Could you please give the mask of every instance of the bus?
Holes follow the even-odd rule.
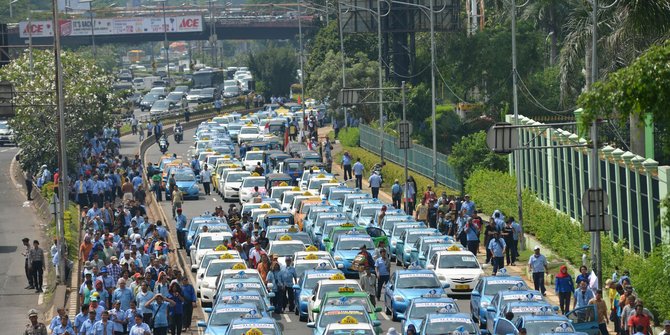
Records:
[[[128,58],[131,63],[138,63],[144,59],[145,54],[143,50],[129,50],[127,54]]]
[[[193,85],[192,87],[196,89],[209,88],[215,88],[219,91],[223,90],[224,86],[224,82],[226,77],[224,73],[221,69],[209,68],[205,68],[193,73],[192,79]]]

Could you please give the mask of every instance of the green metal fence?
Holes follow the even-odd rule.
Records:
[[[432,149],[419,145],[413,144],[412,148],[408,150],[408,168],[413,171],[431,179],[433,175],[432,162]],[[447,163],[447,155],[437,153],[437,178],[439,183],[456,190],[460,190],[461,185],[452,168]],[[360,146],[378,155],[380,154],[380,143],[378,130],[365,125],[360,125]],[[385,159],[401,165],[404,164],[404,150],[398,148],[396,144],[397,138],[388,134],[384,134],[384,145]]]
[[[669,228],[660,226],[660,219],[666,210],[659,204],[669,193],[670,166],[658,166],[658,162],[618,149],[607,146],[599,149],[600,187],[606,191],[609,199],[608,212],[611,216],[611,225],[610,238],[615,242],[625,240],[630,250],[648,252],[661,243],[667,243],[670,237]],[[589,186],[589,148],[554,148],[556,146],[580,143],[587,143],[584,139],[563,129],[542,128],[521,128],[520,140],[532,147],[549,147],[545,149],[521,150],[520,168],[523,187],[534,191],[537,197],[556,209],[569,215],[580,222],[583,214],[581,196]],[[519,125],[543,125],[522,115],[519,119]],[[514,161],[510,155],[510,173],[515,174]],[[507,115],[507,122],[515,123],[513,116]]]

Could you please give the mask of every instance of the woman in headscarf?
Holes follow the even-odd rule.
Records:
[[[268,256],[264,252],[261,256],[261,260],[257,266],[257,269],[261,278],[262,278],[267,285],[268,282],[267,277],[268,273],[270,270],[270,262]]]
[[[562,265],[559,270],[558,274],[556,276],[556,283],[555,290],[559,296],[559,303],[561,311],[564,314],[570,311],[570,306],[571,296],[575,289],[574,284],[572,278],[568,272],[566,266]]]
[[[109,297],[109,293],[103,288],[103,282],[100,278],[95,281],[95,291],[91,293],[98,293],[99,305],[103,306],[106,310],[109,305],[108,302]]]
[[[155,287],[154,293],[159,293],[165,296],[168,296],[169,292],[169,287],[167,275],[166,273],[161,271],[158,276],[158,281]]]
[[[175,305],[169,307],[170,319],[170,331],[172,335],[179,335],[182,333],[183,325],[184,303],[185,299],[182,293],[181,288],[177,280],[173,280],[170,284],[169,293],[168,297],[175,302]]]

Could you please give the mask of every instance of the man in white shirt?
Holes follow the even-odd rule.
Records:
[[[208,170],[208,166],[209,165],[205,164],[203,169],[204,170],[200,172],[201,182],[202,182],[205,193],[205,195],[210,195],[211,174],[211,171]]]

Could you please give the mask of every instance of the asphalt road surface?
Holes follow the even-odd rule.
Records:
[[[43,294],[38,294],[33,290],[25,289],[27,282],[24,270],[24,264],[22,238],[27,237],[31,240],[38,239],[42,245],[51,245],[42,240],[41,236],[35,233],[42,229],[34,211],[32,202],[26,204],[25,185],[16,185],[10,176],[10,164],[17,152],[17,148],[4,146],[0,148],[1,171],[0,176],[0,184],[3,188],[0,192],[0,240],[0,313],[2,320],[3,333],[12,334],[22,334],[25,329],[25,325],[29,322],[27,314],[29,309],[34,308],[40,309],[44,299]],[[46,272],[43,284],[47,283]]]
[[[220,196],[213,191],[210,196],[205,196],[202,186],[200,186],[201,190],[200,195],[198,200],[186,200],[183,206],[183,212],[189,220],[191,217],[200,215],[206,211],[212,212],[216,206],[222,206],[225,211],[232,202],[225,203]],[[283,327],[284,333],[300,335],[305,334],[312,334],[312,329],[308,328],[304,322],[300,322],[298,318],[295,314],[285,313],[280,315],[272,314],[275,318]],[[184,136],[184,140],[178,145],[171,136],[168,154],[176,153],[179,156],[186,159],[187,152],[193,144],[193,137],[195,129],[185,131]],[[385,332],[391,327],[400,328],[400,322],[393,322],[383,311],[378,314],[378,318],[382,324],[382,328]],[[147,152],[145,158],[145,162],[157,163],[162,155],[159,150],[157,145],[153,145]],[[469,297],[457,297],[457,303],[460,310],[469,314]],[[171,205],[169,201],[162,201],[161,205],[167,217],[171,217]],[[395,263],[392,261],[392,271],[395,271]],[[170,228],[174,229],[174,222],[170,222]],[[179,252],[184,253],[181,249]]]

